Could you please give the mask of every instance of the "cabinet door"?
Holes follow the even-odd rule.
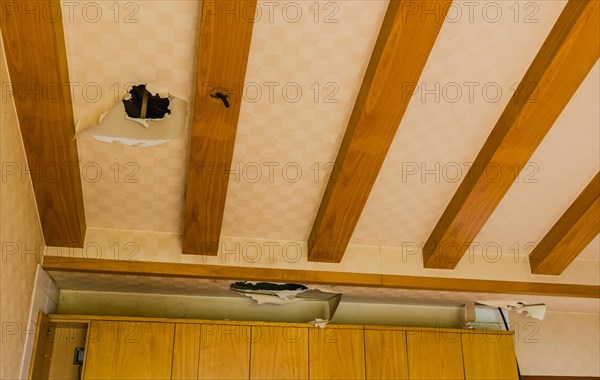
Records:
[[[274,326],[252,326],[251,354],[251,379],[308,379],[308,328],[290,326],[286,327]]]
[[[50,364],[48,359],[52,357],[53,341],[52,336],[54,333],[54,327],[52,327],[48,316],[41,311],[38,313],[37,328],[34,343],[29,371],[29,379],[44,379],[48,378]]]
[[[336,328],[330,326],[323,329],[317,328],[311,328],[309,331],[309,357],[310,379],[365,379],[364,338],[363,330],[359,330]]]
[[[250,326],[244,326],[224,324],[220,325],[203,324],[201,327],[200,346],[198,379],[218,379],[222,380],[231,379],[248,379],[250,366],[250,348],[251,330]]]
[[[74,352],[77,347],[85,347],[86,338],[88,326],[84,325],[56,324],[54,328],[52,354],[49,364],[48,380],[78,380],[79,365],[73,364],[74,358]]]
[[[518,373],[516,363],[516,357],[513,339],[513,335],[488,333],[464,333],[462,336],[462,346],[464,359],[465,379],[518,379]]]
[[[173,346],[174,324],[167,323],[120,322],[106,321],[91,321],[87,349],[85,355],[84,379],[117,379],[121,380],[132,379],[168,379],[171,375],[171,370]]]
[[[461,334],[457,332],[449,332],[441,330],[436,332],[407,331],[408,366],[410,379],[464,379],[461,343]]]
[[[365,330],[365,341],[366,375],[367,379],[388,379],[393,380],[408,379],[408,372],[406,342],[406,336],[404,331]]]
[[[198,370],[200,345],[201,325],[197,324],[185,324],[177,323],[175,326],[175,332],[171,380],[187,380],[191,379],[196,380],[198,377]]]

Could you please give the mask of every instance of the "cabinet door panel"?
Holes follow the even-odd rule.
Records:
[[[365,379],[364,347],[364,337],[363,330],[341,329],[330,327],[323,329],[317,328],[309,330],[309,357],[310,379]]]
[[[406,346],[406,336],[404,331],[365,330],[365,339],[366,375],[367,379],[388,379],[393,380],[408,379],[407,353]]]
[[[32,354],[31,361],[29,372],[29,379],[48,379],[50,363],[48,363],[48,358],[50,358],[52,354],[53,344],[51,337],[54,332],[54,327],[52,327],[48,316],[40,311],[38,315],[37,323],[38,322]],[[50,330],[52,333],[49,338],[48,333]]]
[[[78,380],[79,366],[73,363],[75,347],[85,347],[86,336],[88,327],[85,325],[79,325],[59,324],[54,327],[52,354],[49,364],[49,369],[48,380]]]
[[[491,333],[487,334],[477,333],[466,333],[462,335],[462,346],[464,359],[465,375],[465,379],[518,379],[518,373],[516,365],[516,356],[513,339],[513,335],[500,335]]]
[[[233,379],[248,379],[250,367],[250,348],[251,330],[250,326],[226,325],[228,324],[218,325],[207,324],[201,326],[200,347],[198,379],[218,379],[222,380]]]
[[[201,325],[197,324],[185,324],[177,323],[175,327],[175,336],[173,354],[173,362],[171,380],[177,380],[198,379],[198,366],[200,345]]]
[[[259,326],[252,326],[251,354],[251,379],[308,379],[308,329],[299,327]]]
[[[171,375],[171,370],[173,346],[174,324],[167,323],[120,322],[106,321],[91,321],[87,349],[84,360],[85,364],[84,379],[117,379],[121,380],[134,379],[168,379]]]
[[[407,331],[408,366],[410,379],[464,379],[464,373],[462,359],[461,338],[461,334],[457,332],[449,332],[441,330],[434,332],[425,332]]]

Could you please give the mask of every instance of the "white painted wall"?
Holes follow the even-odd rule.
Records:
[[[548,312],[543,321],[525,317],[515,313],[511,313],[511,329],[515,329],[516,351],[522,375],[600,376],[600,314],[570,313]]]
[[[19,377],[21,379],[27,379],[29,371],[30,364],[38,317],[40,311],[46,314],[55,313],[57,310],[59,291],[55,283],[42,268],[38,265],[31,299],[29,317],[27,328],[25,336],[24,346]]]

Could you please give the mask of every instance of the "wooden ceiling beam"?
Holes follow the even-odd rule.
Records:
[[[426,8],[439,10],[437,14],[424,14],[425,10],[406,6],[405,1],[391,0],[389,5],[342,142],[336,159],[331,177],[324,194],[308,240],[309,261],[330,262],[340,262],[397,130],[411,98],[410,86],[417,83],[437,37],[450,5],[450,0],[429,1]]]
[[[467,174],[433,230],[423,249],[424,267],[429,268],[453,269],[466,251],[545,136],[600,56],[600,32],[599,27],[600,1],[570,0],[566,6],[505,109]]]
[[[202,3],[195,88],[195,96],[186,189],[183,234],[183,254],[216,255],[219,242],[228,183],[242,98],[242,94],[254,22],[253,16],[257,0],[217,0]],[[221,99],[218,94],[226,95],[228,99]]]
[[[479,293],[512,294],[567,297],[600,298],[600,286],[594,285],[563,284],[553,283],[504,281],[439,277],[392,275],[322,271],[299,270],[276,268],[242,267],[236,266],[137,261],[123,260],[119,261],[109,260],[91,260],[86,258],[58,257],[45,255],[41,266],[48,271],[69,271],[99,274],[104,273],[143,276],[156,276],[234,280],[244,279],[250,281],[286,282],[348,286],[460,292]]]
[[[28,167],[18,162],[17,175],[21,179],[21,172],[29,169],[46,246],[83,247],[86,227],[77,143],[73,140],[75,131],[63,26],[60,12],[61,6],[59,0],[20,1],[2,2],[0,25],[10,78],[9,86],[3,85],[3,90],[12,92],[26,155]]]
[[[568,266],[590,243],[600,232],[600,171],[576,199],[530,254],[529,259],[532,274],[560,275]]]

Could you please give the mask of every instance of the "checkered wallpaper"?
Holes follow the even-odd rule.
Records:
[[[63,1],[63,15],[71,82],[74,83],[73,98],[76,119],[81,117],[109,99],[116,99],[125,92],[130,83],[154,82],[170,88],[171,93],[188,101],[192,100],[198,24],[199,1],[190,0],[155,0],[149,1],[104,1],[83,3]],[[142,148],[97,142],[84,132],[78,139],[87,223],[91,226],[101,226],[109,228],[160,231],[180,231],[182,222],[189,128],[180,137],[156,148]]]

